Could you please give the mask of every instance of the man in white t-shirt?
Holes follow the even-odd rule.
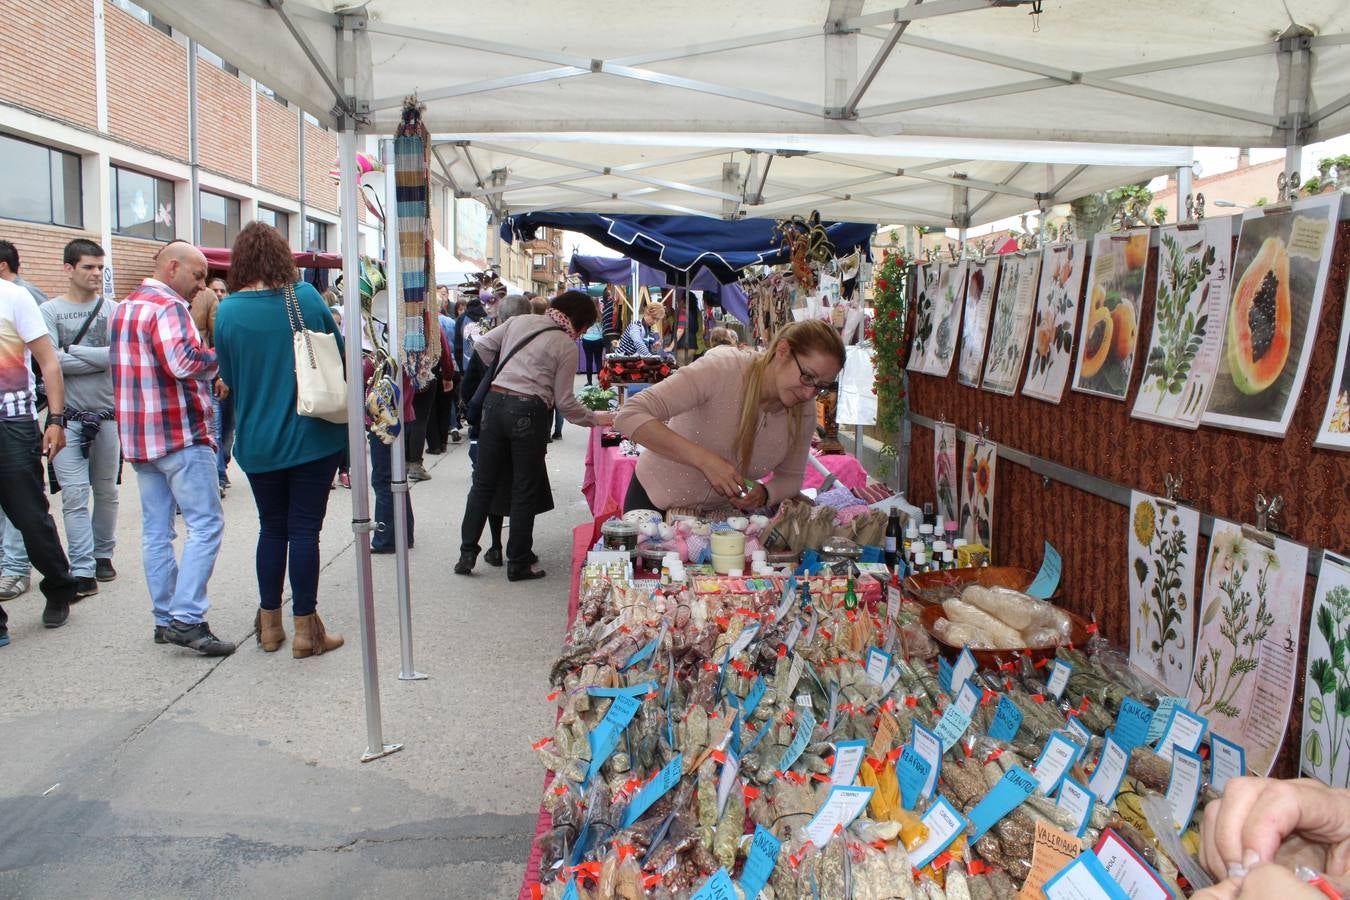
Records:
[[[40,587],[47,601],[41,620],[47,628],[60,627],[67,620],[76,585],[49,509],[44,489],[41,456],[55,456],[65,445],[64,387],[61,368],[43,316],[29,291],[0,279],[0,505],[9,521],[22,535],[31,560],[43,577]],[[48,410],[44,428],[39,432],[30,354],[39,364],[47,390]],[[0,647],[9,643],[8,616],[0,606]]]

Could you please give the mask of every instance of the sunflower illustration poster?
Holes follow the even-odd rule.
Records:
[[[962,536],[969,542],[982,545],[990,550],[992,556],[992,539],[993,497],[997,456],[996,445],[991,442],[967,439],[962,471],[959,526]]]
[[[988,333],[988,328],[998,282],[999,258],[995,257],[972,266],[967,283],[961,347],[958,363],[958,384],[978,388]]]
[[[1041,257],[1038,253],[1018,253],[1004,258],[989,340],[990,346],[982,383],[982,388],[1004,395],[1014,395],[1022,370],[1028,333],[1035,302]]]
[[[1061,402],[1065,386],[1072,367],[1072,351],[1085,266],[1086,240],[1048,246],[1043,251],[1038,295],[1031,333],[1031,350],[1026,379],[1021,394],[1057,404]]]
[[[1078,346],[1074,390],[1120,400],[1126,397],[1136,355],[1138,326],[1144,298],[1148,261],[1150,229],[1142,228],[1114,234],[1099,234],[1095,237]]]
[[[943,516],[944,521],[956,521],[957,513],[956,444],[956,427],[950,423],[938,423],[934,431],[934,457],[936,508],[937,513]]]
[[[1235,257],[1222,348],[1213,387],[1202,423],[1278,437],[1285,436],[1305,379],[1323,299],[1341,199],[1340,193],[1318,195],[1297,201],[1290,207],[1271,209],[1256,207],[1244,213]]]
[[[1319,447],[1331,449],[1350,450],[1350,285],[1348,283],[1337,355],[1337,360],[1331,384],[1330,396],[1315,443]]]
[[[1301,738],[1301,767],[1303,772],[1333,787],[1350,788],[1350,561],[1327,553],[1322,563],[1315,593],[1307,641],[1307,656]]]
[[[1300,635],[1300,617],[1308,551],[1305,546],[1273,537],[1271,546],[1247,536],[1241,525],[1215,519],[1201,595],[1199,637],[1188,696],[1191,710],[1208,718],[1210,729],[1245,748],[1248,771],[1261,776],[1269,773],[1284,737],[1293,700]]]
[[[1196,549],[1200,520],[1198,510],[1170,504],[1144,493],[1132,492],[1129,542],[1130,664],[1164,684],[1172,695],[1186,695],[1191,678],[1194,659],[1195,621]]]

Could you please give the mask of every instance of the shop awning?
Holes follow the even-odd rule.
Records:
[[[293,251],[292,255],[297,268],[340,269],[342,265],[341,254],[312,251]],[[228,270],[230,266],[231,248],[198,247],[206,258],[211,270]]]

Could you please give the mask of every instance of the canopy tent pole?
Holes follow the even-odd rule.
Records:
[[[393,523],[397,601],[401,657],[400,680],[424,680],[427,676],[416,671],[413,660],[407,518],[409,505],[406,454],[406,422],[401,422],[391,448],[391,490],[393,498]],[[384,232],[387,293],[387,342],[390,353],[397,359],[402,345],[401,327],[403,316],[399,241],[395,141],[389,137],[380,141],[381,157],[385,167],[385,193],[386,225]],[[402,420],[402,406],[395,414]]]
[[[1192,177],[1193,173],[1192,168],[1188,166],[1178,167],[1177,174],[1176,221],[1181,222],[1187,220],[1187,199],[1191,196],[1193,189]]]
[[[352,505],[352,528],[355,539],[356,587],[358,607],[367,734],[367,748],[360,761],[368,762],[401,750],[404,745],[384,743],[380,702],[369,535],[373,528],[370,512],[370,489],[366,439],[363,359],[361,351],[363,319],[360,286],[357,210],[356,134],[354,121],[349,118],[339,136],[340,205],[344,293],[344,335],[345,339],[348,401],[348,435]]]

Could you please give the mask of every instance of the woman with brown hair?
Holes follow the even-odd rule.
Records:
[[[714,510],[731,506],[741,510],[759,509],[793,496],[800,490],[815,419],[815,398],[833,384],[844,363],[844,348],[836,330],[824,321],[806,320],[781,327],[764,353],[752,353],[717,347],[670,378],[628,399],[616,417],[615,427],[647,450],[641,455],[624,504],[626,510],[684,508]],[[772,481],[757,480],[772,472]]]
[[[285,578],[289,567],[295,629],[292,651],[296,659],[320,654],[343,645],[341,636],[327,632],[316,611],[319,574],[319,537],[334,476],[346,444],[346,426],[298,414],[292,328],[286,305],[295,302],[307,330],[337,335],[340,351],[343,341],[327,305],[313,286],[300,282],[286,238],[269,225],[253,221],[240,232],[233,246],[228,281],[230,292],[217,311],[215,337],[221,377],[235,398],[236,422],[235,459],[248,477],[261,521],[255,561],[261,605],[255,621],[258,642],[266,652],[276,651],[285,639],[281,607]]]

